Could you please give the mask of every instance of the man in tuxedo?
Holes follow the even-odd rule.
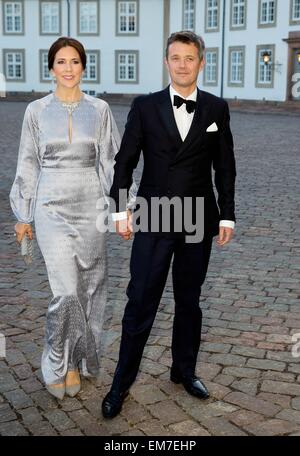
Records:
[[[120,149],[116,157],[115,174],[110,196],[114,199],[117,209],[113,215],[116,225],[116,230],[125,240],[131,237],[132,221],[119,197],[119,189],[129,189],[132,183],[132,174],[138,163],[141,151],[143,151],[144,165],[138,196],[143,196],[150,203],[153,197],[168,198],[179,197],[184,206],[186,196],[193,200],[192,211],[196,209],[198,196],[204,198],[204,237],[198,242],[187,242],[184,228],[179,233],[174,230],[174,219],[170,226],[170,232],[137,232],[133,242],[130,266],[131,278],[127,290],[128,301],[122,322],[122,335],[118,362],[111,389],[103,400],[102,411],[105,418],[112,418],[118,414],[133,382],[136,378],[144,349],[162,296],[171,262],[173,258],[172,272],[175,307],[172,340],[172,364],[170,376],[171,381],[182,385],[189,394],[204,399],[210,396],[202,381],[195,376],[197,357],[200,345],[202,314],[199,304],[201,289],[207,270],[213,237],[218,235],[217,243],[222,247],[232,239],[235,221],[234,206],[235,163],[228,105],[224,100],[197,88],[197,79],[205,64],[204,55],[205,46],[202,38],[191,32],[184,31],[172,34],[168,40],[165,60],[171,80],[170,86],[159,92],[136,98],[131,107]],[[215,172],[215,184],[218,195],[218,206],[215,198],[212,181],[212,166]]]

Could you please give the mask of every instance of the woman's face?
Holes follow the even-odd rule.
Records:
[[[56,53],[54,61],[52,70],[51,71],[53,76],[55,76],[58,85],[69,89],[74,87],[79,84],[84,71],[78,51],[74,48],[70,46],[67,46],[62,48]]]

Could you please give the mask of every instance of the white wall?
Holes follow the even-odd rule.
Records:
[[[90,83],[83,84],[83,89],[87,88],[96,92],[123,93],[144,93],[160,90],[162,85],[163,57],[163,0],[140,0],[139,35],[130,37],[123,36],[116,36],[116,11],[115,0],[100,0],[100,36],[77,36],[77,9],[75,0],[71,0],[71,24],[70,35],[80,40],[87,50],[92,49],[100,50],[100,84]],[[1,21],[0,26],[0,71],[3,72],[3,60],[2,49],[8,48],[25,49],[25,60],[26,82],[7,82],[7,91],[47,91],[52,89],[51,83],[40,82],[40,72],[39,49],[48,49],[59,36],[47,36],[39,35],[39,0],[25,0],[25,35],[19,36],[10,36],[2,34],[2,5],[0,0]],[[139,50],[139,84],[115,84],[115,50]],[[67,35],[67,2],[63,0],[62,5],[62,35]]]
[[[163,81],[164,33],[163,26],[164,0],[140,0],[139,36],[116,36],[116,11],[115,0],[100,0],[100,36],[77,36],[77,16],[76,0],[71,0],[71,35],[83,42],[86,49],[100,49],[100,84],[92,83],[84,83],[83,88],[108,93],[146,93],[161,90]],[[230,31],[230,0],[226,0],[227,7],[226,16],[224,87],[224,97],[228,98],[268,100],[284,101],[286,97],[287,77],[288,45],[282,40],[288,37],[289,31],[300,30],[300,25],[289,26],[289,10],[290,0],[278,0],[277,26],[263,29],[257,28],[258,0],[248,0],[247,19],[247,30]],[[3,72],[2,48],[25,48],[26,82],[7,82],[7,91],[47,91],[51,89],[51,83],[40,83],[39,49],[48,49],[57,36],[39,36],[39,0],[25,0],[25,35],[19,36],[3,35],[2,0],[0,0],[0,72]],[[275,44],[275,62],[282,64],[274,73],[274,88],[256,88],[256,45]],[[220,96],[221,58],[222,24],[222,11],[220,11],[220,31],[216,33],[205,33],[205,0],[196,0],[196,32],[203,36],[207,47],[219,47],[219,79],[217,87],[203,85],[203,77],[199,76],[199,86],[210,92]],[[115,50],[139,50],[139,84],[115,84]],[[228,87],[228,46],[246,46],[245,87]],[[170,32],[182,30],[182,0],[170,0]],[[62,0],[62,34],[67,35],[67,1]]]
[[[247,0],[247,26],[245,30],[233,31],[230,30],[230,16],[231,0],[226,0],[225,56],[224,63],[224,89],[223,96],[226,98],[248,99],[282,101],[286,100],[287,79],[288,45],[282,40],[288,37],[289,32],[295,30],[300,30],[300,25],[289,26],[290,0],[278,0],[277,21],[277,26],[268,28],[258,28],[258,0]],[[205,0],[196,0],[196,24],[195,31],[203,37],[207,48],[219,48],[219,74],[217,86],[207,86],[203,85],[203,74],[199,78],[199,86],[205,90],[219,96],[221,88],[221,56],[223,4],[223,0],[221,0],[220,23],[220,28],[219,32],[205,33]],[[275,45],[275,63],[282,64],[274,69],[274,88],[256,88],[256,46],[267,44]],[[246,46],[246,51],[245,58],[246,62],[245,67],[245,82],[244,87],[228,87],[228,48],[231,46]],[[170,31],[173,32],[182,29],[182,0],[171,0]]]

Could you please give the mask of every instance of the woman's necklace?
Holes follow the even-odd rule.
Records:
[[[72,141],[72,126],[73,128],[72,121],[72,115],[75,109],[79,106],[80,102],[81,101],[76,101],[78,102],[62,102],[62,106],[66,108],[68,113],[68,126],[69,142],[71,145]]]
[[[62,106],[66,108],[68,112],[68,126],[69,142],[71,145],[72,141],[72,115],[74,111],[79,105],[80,102],[78,101],[76,102],[64,102],[63,101]]]
[[[68,130],[69,142],[71,145],[72,141],[72,119],[72,115],[74,111],[79,105],[81,100],[80,100],[73,102],[66,102],[59,100],[62,106],[67,109],[68,115]]]

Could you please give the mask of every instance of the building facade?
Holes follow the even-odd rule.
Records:
[[[61,36],[71,36],[80,40],[85,46],[87,53],[87,67],[82,88],[92,94],[104,93],[129,94],[147,93],[159,90],[168,83],[168,75],[163,64],[165,44],[170,33],[183,29],[192,30],[203,36],[206,44],[206,66],[199,78],[199,86],[212,93],[230,99],[285,101],[289,99],[300,100],[300,96],[293,89],[292,79],[300,75],[300,0],[0,0],[0,72],[6,84],[6,92],[48,92],[54,88],[47,67],[47,51],[54,40]]]

